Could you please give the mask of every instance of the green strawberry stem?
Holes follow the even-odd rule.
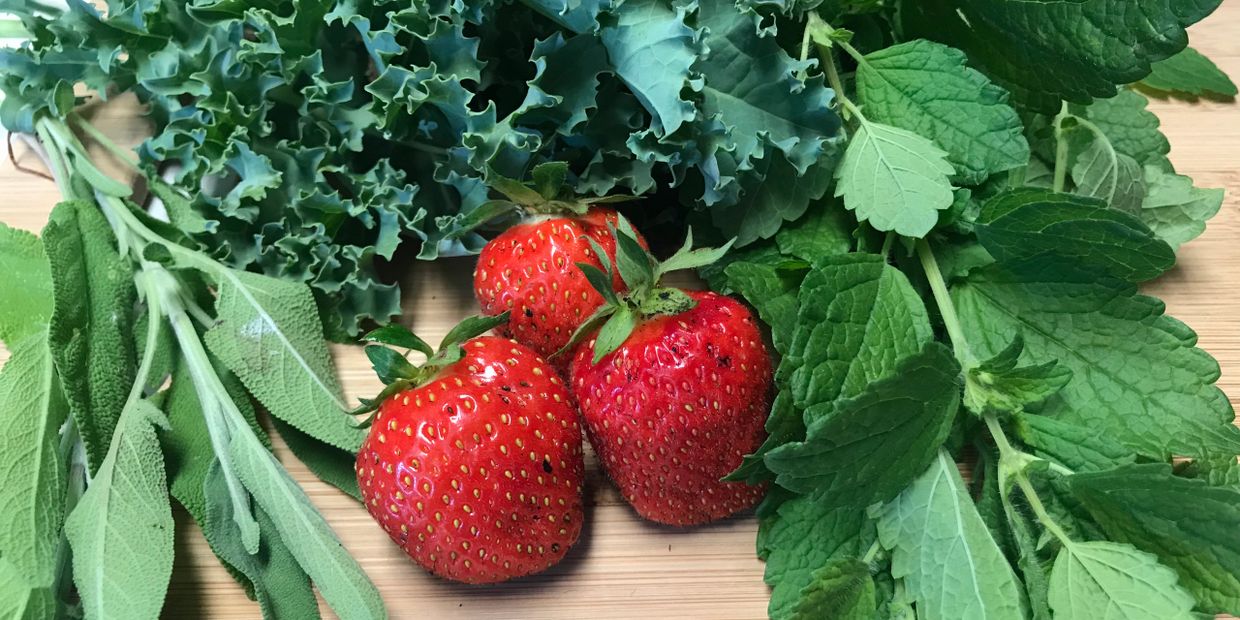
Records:
[[[576,263],[592,286],[605,301],[574,333],[567,344],[551,357],[564,354],[597,329],[592,363],[596,364],[606,355],[616,350],[645,318],[657,315],[675,315],[692,309],[697,303],[681,289],[659,286],[665,273],[682,269],[694,269],[710,265],[723,257],[735,242],[734,238],[718,248],[693,249],[693,236],[690,228],[681,249],[661,263],[638,242],[636,233],[627,219],[620,217],[617,225],[610,228],[617,241],[615,268],[628,289],[622,296],[612,286],[614,271],[606,251],[592,239],[588,240],[596,256],[602,265],[602,269],[586,263]]]

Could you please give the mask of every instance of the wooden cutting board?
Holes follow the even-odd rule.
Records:
[[[542,575],[492,587],[466,587],[431,578],[405,558],[355,501],[319,481],[278,444],[276,452],[378,586],[393,618],[427,619],[468,618],[540,619],[545,618],[764,618],[768,592],[762,581],[763,564],[754,557],[755,518],[747,516],[700,528],[681,530],[641,522],[606,482],[591,458],[586,488],[587,524],[580,542],[560,565]],[[1171,157],[1180,173],[1192,176],[1201,187],[1226,187],[1227,201],[1204,235],[1181,250],[1178,267],[1144,289],[1166,301],[1168,312],[1198,331],[1201,347],[1215,356],[1223,367],[1219,385],[1240,404],[1240,106],[1209,102],[1187,103],[1154,100],[1151,104],[1174,148]],[[178,510],[175,567],[165,615],[169,618],[259,618],[259,611],[215,560],[189,516]],[[461,317],[477,310],[470,288],[471,259],[447,259],[432,264],[416,263],[400,282],[405,293],[403,322],[434,343]],[[59,195],[50,181],[17,171],[6,159],[0,162],[0,222],[38,232]],[[1240,3],[1227,3],[1208,20],[1192,29],[1192,43],[1233,76],[1240,79]],[[359,348],[339,346],[334,349],[339,374],[349,398],[375,394],[380,387]],[[127,145],[138,142],[146,129],[130,105],[112,106],[99,111],[95,122],[110,135]],[[19,143],[13,148],[20,165],[41,168],[38,160]],[[0,346],[0,364],[8,358]]]

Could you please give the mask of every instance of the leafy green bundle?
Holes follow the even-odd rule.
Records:
[[[395,291],[372,274],[375,257],[392,257],[403,237],[421,239],[424,259],[477,250],[489,186],[548,161],[566,162],[577,189],[588,195],[623,190],[677,194],[677,221],[738,239],[726,259],[702,273],[719,290],[744,295],[770,326],[780,361],[768,440],[732,477],[772,486],[760,510],[759,552],[773,588],[770,615],[776,618],[1191,618],[1197,613],[1240,612],[1240,432],[1216,383],[1218,363],[1195,347],[1196,335],[1135,288],[1174,266],[1176,248],[1203,232],[1223,192],[1195,187],[1168,160],[1169,144],[1146,107],[1146,94],[1230,97],[1236,86],[1202,55],[1187,47],[1186,27],[1214,11],[1219,0],[740,0],[112,1],[104,14],[77,2],[64,13],[27,0],[0,0],[0,9],[20,16],[34,42],[23,50],[0,54],[3,123],[18,131],[40,131],[71,165],[84,159],[57,118],[72,118],[73,86],[132,91],[150,106],[156,134],[138,152],[148,177],[174,163],[173,185],[151,187],[168,204],[173,225],[161,227],[108,196],[108,185],[86,165],[72,172],[116,230],[117,252],[174,279],[203,307],[202,324],[245,312],[235,293],[293,286],[214,262],[308,284],[318,293],[327,322],[354,332],[361,319],[385,319],[396,310]],[[276,417],[298,425],[251,374],[267,362],[204,333],[209,353],[198,374],[234,374]],[[280,618],[283,596],[263,596],[290,582],[234,563],[253,557],[222,546],[215,550],[253,586],[266,615]],[[263,329],[241,329],[263,345],[316,347],[306,289],[283,304],[298,336],[266,343]],[[272,540],[259,490],[243,471],[239,485],[257,500],[260,541]],[[216,524],[236,522],[235,485]],[[957,461],[970,466],[972,487],[958,474]],[[0,563],[0,585],[19,580]],[[49,442],[57,417],[41,422]]]
[[[314,618],[320,614],[311,583],[342,617],[375,618],[384,615],[378,593],[306,495],[272,453],[268,431],[258,424],[253,399],[263,404],[290,449],[325,480],[360,498],[351,465],[364,433],[346,413],[310,290],[301,284],[232,269],[193,249],[175,228],[150,218],[125,199],[131,189],[103,175],[65,124],[45,116],[35,126],[66,201],[55,207],[41,238],[0,224],[0,286],[6,299],[0,317],[0,338],[12,353],[0,373],[0,500],[6,505],[0,526],[0,616],[7,618],[157,618],[163,606],[173,562],[172,500],[183,506],[200,526],[211,548],[269,617]],[[179,198],[174,189],[157,190],[170,202]]]

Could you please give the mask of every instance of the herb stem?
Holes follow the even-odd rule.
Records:
[[[889,256],[897,236],[896,231],[888,231],[886,235],[881,249],[881,253],[885,258]]]
[[[1055,118],[1055,124],[1056,154],[1054,172],[1053,191],[1062,192],[1066,185],[1067,167],[1069,152],[1069,147],[1065,135],[1064,124],[1069,115],[1068,106],[1066,100],[1062,105],[1061,110]]]
[[[62,196],[68,199],[73,199],[78,197],[73,189],[65,156],[58,142],[48,128],[48,123],[45,119],[37,123],[35,129],[40,141],[44,144],[52,174]]]
[[[986,414],[983,419],[1000,453],[999,473],[1002,481],[1009,476],[1014,480],[1040,523],[1065,545],[1071,543],[1071,539],[1049,513],[1033,486],[1026,473],[1026,467],[1034,458],[1012,446],[995,414]]]
[[[126,164],[135,170],[139,170],[139,161],[131,152],[118,145],[105,134],[77,113],[75,112],[68,117],[75,122],[78,127],[118,160]]]
[[[872,543],[867,551],[862,558],[862,562],[869,565],[875,558],[881,549],[880,541],[876,539]]]
[[[916,242],[916,251],[925,274],[954,350],[957,357],[965,367],[969,367],[975,364],[975,359],[966,338],[953,302],[951,298],[936,259],[930,246],[923,238]]]

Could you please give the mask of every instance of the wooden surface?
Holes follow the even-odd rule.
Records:
[[[756,522],[750,515],[697,529],[677,530],[641,522],[600,475],[593,461],[586,487],[587,524],[581,540],[562,563],[543,575],[491,587],[464,587],[431,578],[403,556],[356,502],[317,480],[280,447],[279,455],[380,589],[393,618],[764,618],[768,592],[762,581],[763,566],[753,555]],[[1173,146],[1172,159],[1181,173],[1192,176],[1200,186],[1228,188],[1227,202],[1202,237],[1182,248],[1178,267],[1145,290],[1166,300],[1169,312],[1198,331],[1201,347],[1215,356],[1222,366],[1221,387],[1240,403],[1240,185],[1240,106],[1207,102],[1191,103],[1154,101],[1151,107],[1160,117]],[[177,516],[176,563],[165,614],[168,618],[257,618],[260,612],[217,563],[190,519],[181,511]],[[459,317],[476,309],[469,286],[471,259],[453,259],[418,265],[403,279],[405,323],[435,343]],[[7,160],[0,162],[0,222],[38,232],[58,194],[50,181],[17,172]],[[1192,30],[1192,43],[1232,75],[1240,79],[1240,3],[1232,2]],[[343,385],[350,398],[377,393],[379,386],[358,348],[335,347],[336,358]],[[124,143],[136,143],[143,131],[142,123],[121,112],[103,110],[96,121]],[[15,148],[21,164],[39,168],[39,161],[18,144]],[[8,356],[0,349],[0,363]]]

